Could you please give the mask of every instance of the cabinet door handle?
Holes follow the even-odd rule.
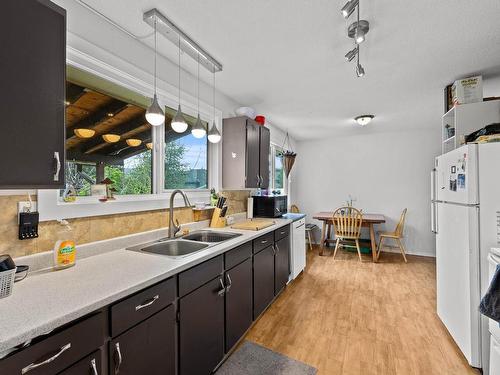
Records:
[[[150,306],[153,304],[160,298],[159,295],[155,295],[153,298],[146,302],[135,307],[135,311],[138,311],[142,309]]]
[[[51,357],[41,362],[37,363],[32,363],[21,370],[21,374],[23,375],[29,372],[30,371],[42,366],[50,363],[55,360],[67,350],[71,348],[71,343],[68,343],[60,348],[58,352]]]
[[[61,168],[61,163],[60,159],[59,152],[54,152],[54,178],[53,176],[54,181],[59,181],[59,175]]]
[[[228,283],[226,287],[226,293],[228,293],[232,285],[232,281],[229,274],[226,274],[227,279]]]
[[[95,358],[93,358],[90,363],[90,367],[92,371],[93,375],[99,375],[98,372]]]
[[[256,175],[257,179],[257,184],[259,187],[261,182],[260,181],[260,176],[258,174]]]
[[[267,240],[263,240],[262,239],[261,244],[265,244],[269,241]]]
[[[217,294],[221,297],[225,295],[226,291],[226,286],[224,284],[222,279],[220,277],[219,280],[221,288],[218,292]]]
[[[122,363],[122,356],[119,343],[116,343],[115,346],[115,354],[118,358],[118,363],[115,363],[114,373],[115,375],[119,374],[120,367]]]
[[[279,253],[280,251],[279,246],[276,244],[275,243],[276,253]]]
[[[273,245],[269,248],[272,250],[273,255],[276,255],[276,252],[275,245]]]

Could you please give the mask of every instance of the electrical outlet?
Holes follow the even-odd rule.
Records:
[[[19,202],[18,203],[18,225],[19,223],[19,214],[23,212],[36,212],[37,210],[37,202],[35,201],[31,202],[31,209],[30,206],[30,202],[28,201],[21,201]]]

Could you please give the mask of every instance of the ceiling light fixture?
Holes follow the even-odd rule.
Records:
[[[359,0],[350,0],[345,4],[341,10],[342,16],[346,19],[353,13],[355,9],[358,4]]]
[[[355,48],[346,53],[345,57],[346,61],[351,62],[356,56],[356,65],[355,69],[357,77],[363,77],[365,74],[364,68],[362,66],[359,62],[360,50],[359,45],[366,40],[366,35],[369,31],[369,22],[365,20],[360,20],[360,7],[359,0],[351,0],[341,9],[344,15],[344,10],[348,11],[350,16],[355,9],[357,10],[357,20],[353,22],[349,25],[347,33],[348,37],[354,39]]]
[[[74,133],[78,138],[85,139],[92,138],[95,134],[96,131],[92,129],[82,128],[77,128],[79,129],[74,129]]]
[[[369,124],[374,117],[374,115],[362,115],[355,117],[354,121],[355,120],[360,126],[365,126]]]
[[[192,135],[196,138],[203,138],[206,134],[206,130],[200,118],[199,102],[200,94],[199,84],[200,80],[199,75],[199,66],[200,68],[199,60],[199,56],[197,60],[198,61],[197,70],[197,100],[198,114],[197,119],[191,130]]]
[[[131,146],[132,147],[137,147],[141,145],[142,144],[142,140],[138,139],[135,139],[131,138],[126,140],[127,145]]]
[[[208,133],[208,138],[209,142],[214,143],[218,143],[221,139],[221,135],[217,128],[215,118],[215,93],[216,95],[215,86],[215,72],[213,72],[213,123]]]
[[[150,124],[154,126],[158,126],[164,123],[165,117],[164,111],[161,107],[158,102],[157,95],[157,22],[155,19],[154,26],[154,42],[155,46],[154,53],[154,96],[151,104],[148,108],[145,115],[146,119]]]
[[[120,135],[112,134],[106,134],[102,135],[103,140],[108,143],[114,143],[118,142],[121,138],[121,136]]]
[[[178,98],[179,102],[177,111],[173,119],[172,118],[171,126],[174,131],[178,133],[182,133],[186,131],[188,127],[188,125],[182,113],[181,106],[181,51],[180,44],[181,40],[179,36],[178,41]]]

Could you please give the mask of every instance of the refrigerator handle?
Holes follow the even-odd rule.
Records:
[[[438,234],[438,229],[437,210],[437,204],[436,202],[432,202],[431,205],[431,231],[436,234]]]
[[[436,174],[437,172],[435,168],[431,171],[431,201],[435,201],[437,199],[436,194],[437,190],[436,185],[437,180],[436,179]]]

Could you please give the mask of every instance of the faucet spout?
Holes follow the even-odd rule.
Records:
[[[177,226],[174,220],[174,199],[177,194],[181,194],[181,197],[182,195],[184,201],[185,207],[191,207],[190,201],[189,200],[185,193],[181,190],[178,189],[173,191],[170,197],[169,214],[169,220],[168,237],[170,238],[174,238],[176,234],[180,230],[180,226],[177,220]]]

